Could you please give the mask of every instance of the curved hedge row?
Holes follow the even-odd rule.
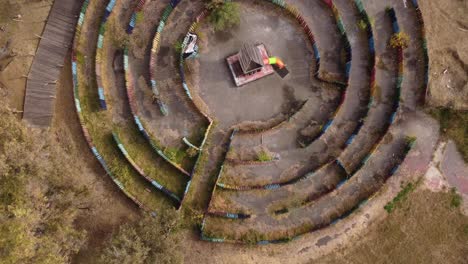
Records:
[[[342,214],[338,217],[329,223],[325,223],[311,227],[308,231],[298,234],[294,236],[271,240],[261,240],[254,243],[254,244],[259,245],[263,245],[284,243],[292,241],[297,239],[305,235],[327,227],[334,225],[341,220],[349,216],[355,212],[369,201],[375,197],[375,194],[362,200],[358,203],[351,209]],[[204,218],[202,222],[201,229],[201,239],[205,241],[220,243],[248,244],[252,244],[252,242],[248,241],[231,239],[216,237],[207,236],[205,233],[206,218]],[[389,172],[385,179],[386,180],[397,173],[400,165],[405,159],[409,152],[412,148],[414,144],[414,140],[409,140],[405,145],[402,155],[401,162],[392,167]]]
[[[371,55],[370,58],[370,64],[372,68],[371,71],[370,84],[369,82],[370,90],[370,99],[367,111],[369,111],[373,104],[375,99],[375,91],[376,83],[375,85],[376,72],[376,68],[375,61],[376,63],[375,43],[374,36],[370,19],[361,1],[362,0],[354,0],[353,2],[359,13],[363,22],[365,23],[366,27],[366,32],[368,36],[368,41],[369,51]],[[353,133],[350,137],[346,142],[345,145],[348,146],[350,145],[355,137],[359,132],[363,126],[365,121],[363,117],[359,122]]]
[[[333,1],[331,0],[322,0],[328,6],[329,6],[332,11],[334,17],[343,40],[345,44],[344,48],[345,48],[346,63],[345,66],[345,78],[346,80],[344,84],[347,88],[349,85],[349,80],[352,63],[352,49],[340,14]],[[333,113],[328,119],[326,123],[320,126],[321,131],[310,141],[314,141],[322,136],[331,126],[335,118],[338,114],[342,108],[346,98],[347,89],[341,95],[340,102],[338,106]]]
[[[382,143],[386,133],[389,131],[391,125],[395,122],[398,111],[401,98],[401,90],[403,79],[403,47],[397,47],[397,57],[398,73],[396,87],[396,98],[394,101],[393,111],[388,121],[388,125],[386,131],[374,145],[366,156],[361,162],[361,164],[356,168],[354,172],[348,174],[352,175],[366,164],[369,159],[375,151]],[[399,25],[393,8],[391,8],[386,10],[386,12],[389,16],[392,24],[393,34],[397,34],[400,33]],[[345,168],[342,164],[339,157],[337,160],[342,167]]]
[[[107,105],[106,103],[104,90],[101,75],[101,62],[103,54],[104,35],[106,30],[106,23],[108,19],[111,14],[116,3],[116,0],[110,0],[107,6],[106,6],[104,14],[99,27],[99,33],[98,37],[96,55],[95,62],[95,66],[96,78],[98,89],[99,103],[101,110],[107,110]]]
[[[137,21],[137,17],[138,13],[142,11],[144,4],[145,6],[146,0],[139,0],[139,1],[134,11],[131,16],[130,21],[128,25],[126,30],[127,34],[132,34],[135,27]]]
[[[102,167],[106,172],[114,183],[119,187],[125,195],[139,207],[145,210],[145,211],[149,211],[138,199],[125,189],[124,185],[115,177],[93,143],[88,130],[85,123],[81,110],[81,105],[79,97],[78,67],[77,54],[76,50],[78,46],[82,26],[84,22],[85,17],[88,5],[89,5],[89,0],[85,0],[81,9],[76,29],[75,37],[73,41],[73,46],[71,56],[72,69],[73,87],[73,92],[75,104],[75,108],[79,121],[83,134],[87,143],[93,154],[97,159]]]
[[[429,77],[429,59],[427,43],[425,28],[424,19],[417,0],[411,0],[416,12],[417,17],[420,24],[421,32],[421,37],[422,45],[424,60],[424,70],[425,68],[424,77],[424,81],[422,89],[423,89],[423,95],[422,102],[424,105],[426,98],[425,100],[428,91]]]
[[[198,112],[208,121],[208,125],[205,131],[202,142],[197,150],[198,152],[196,161],[190,174],[190,178],[192,179],[197,170],[200,163],[203,151],[207,141],[208,136],[212,129],[214,124],[213,120],[209,117],[207,113],[204,112],[198,104],[194,101],[186,81],[185,75],[184,64],[183,52],[188,43],[189,39],[189,33],[194,31],[194,30],[198,25],[202,19],[206,17],[209,11],[205,9],[202,13],[197,16],[194,21],[189,28],[188,32],[184,38],[182,45],[181,51],[179,57],[179,73],[181,78],[182,86],[185,92],[188,97],[192,102]],[[190,188],[191,184],[191,179],[187,184],[184,194],[184,198],[188,192]]]
[[[133,168],[140,175],[147,181],[157,189],[166,195],[170,198],[177,202],[177,208],[180,204],[181,199],[174,193],[169,190],[158,182],[150,177],[146,175],[142,168],[139,167],[136,163],[131,157],[127,151],[125,147],[118,136],[116,132],[112,132],[113,138],[117,145],[120,151]]]
[[[216,182],[209,200],[208,205],[210,205],[216,189],[219,179],[222,174],[224,166],[224,164],[227,154],[231,148],[232,141],[235,135],[238,131],[234,129],[232,131],[227,144],[227,150],[224,157],[223,163],[216,178]],[[207,211],[206,214],[211,214],[222,217],[234,219],[245,219],[250,218],[250,214],[239,213],[217,212],[211,212]]]
[[[185,170],[178,164],[177,164],[165,155],[163,151],[157,145],[153,140],[150,135],[145,128],[143,123],[139,117],[138,114],[137,104],[135,100],[134,91],[134,80],[129,67],[128,50],[129,49],[125,48],[124,53],[124,66],[126,85],[126,89],[130,107],[134,122],[143,136],[148,142],[156,153],[165,160],[178,170],[183,174],[190,177],[190,174]]]
[[[169,115],[167,107],[162,100],[161,100],[154,73],[155,73],[156,69],[157,53],[159,49],[159,44],[161,39],[161,35],[167,21],[167,20],[176,6],[180,3],[181,0],[171,0],[170,4],[164,9],[163,13],[154,38],[152,43],[149,67],[150,69],[150,79],[152,92],[155,97],[161,113],[165,116]]]

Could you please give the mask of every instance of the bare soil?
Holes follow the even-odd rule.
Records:
[[[7,0],[0,0],[0,27],[4,30],[0,30],[0,47],[3,47],[7,41],[10,41],[11,51],[16,55],[4,70],[0,72],[0,95],[6,97],[8,105],[13,109],[22,111],[26,85],[26,80],[25,76],[27,76],[35,54],[39,40],[37,36],[41,36],[52,2],[50,1],[33,1],[21,0],[17,1]],[[19,14],[22,18],[17,18]]]
[[[447,107],[457,110],[468,110],[468,19],[467,15],[468,11],[468,1],[420,1],[423,14],[425,21],[429,52],[430,64],[430,87],[428,93],[428,102],[430,106]]]

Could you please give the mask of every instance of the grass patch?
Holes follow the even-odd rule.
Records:
[[[257,160],[261,162],[265,162],[272,161],[273,159],[272,155],[269,152],[265,150],[261,150],[261,151],[257,153]]]
[[[455,142],[465,161],[468,162],[468,111],[458,111],[447,108],[435,108],[429,109],[429,113],[436,119],[439,121],[441,133],[445,136],[452,139]]]
[[[0,2],[1,6],[0,11],[0,23],[5,23],[9,21],[11,16],[13,15],[13,6],[10,2],[9,0],[1,0]]]
[[[186,182],[185,176],[183,175],[171,165],[160,157],[151,147],[142,136],[132,121],[115,126],[114,130],[117,131],[120,138],[131,158],[142,168],[146,175],[162,184],[162,185],[175,193],[181,197],[184,191]]]
[[[166,147],[163,152],[169,159],[177,164],[182,164],[182,163],[184,159],[187,154],[185,150],[182,150],[178,148],[172,147]]]
[[[411,183],[407,183],[409,184],[406,184],[393,200],[388,203],[384,206],[384,209],[389,213],[393,212],[400,204],[406,200],[410,192],[412,192],[415,188],[415,184]]]
[[[406,200],[401,201],[402,210],[396,210],[386,218],[383,222],[373,225],[363,239],[350,243],[349,247],[335,250],[332,254],[316,261],[315,263],[333,264],[338,263],[457,263],[465,263],[468,250],[468,217],[463,215],[459,208],[452,208],[451,203],[453,195],[449,192],[445,193],[435,193],[425,190],[410,192]]]

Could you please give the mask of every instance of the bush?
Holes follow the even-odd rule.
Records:
[[[182,53],[183,49],[183,41],[181,40],[179,40],[175,42],[173,46],[174,49],[177,55],[180,55]]]
[[[112,235],[99,259],[100,263],[110,264],[114,263],[119,264],[158,263],[165,263],[169,264],[178,263],[182,263],[182,257],[180,245],[180,236],[178,235],[179,225],[179,218],[176,211],[172,209],[162,210],[155,218],[149,215],[144,216],[134,224],[124,224]]]
[[[273,159],[271,154],[267,151],[265,150],[261,150],[261,151],[257,153],[257,160],[263,162],[267,162],[272,160]]]
[[[367,30],[367,26],[366,22],[362,19],[361,18],[358,22],[358,24],[357,22],[359,28],[364,31]]]
[[[408,47],[409,41],[409,35],[403,32],[400,32],[398,33],[393,34],[390,40],[390,46],[393,48],[404,48]]]
[[[451,207],[457,208],[460,207],[460,206],[462,202],[462,196],[457,193],[455,188],[452,188],[450,194],[451,192],[451,201],[450,203]]]
[[[223,0],[210,0],[206,5],[207,9],[210,10],[209,20],[213,27],[215,31],[223,31],[232,27],[240,23],[240,16],[239,7],[237,3],[231,2],[226,2]]]

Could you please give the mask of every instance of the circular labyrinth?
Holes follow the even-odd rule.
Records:
[[[421,136],[413,127],[415,111],[423,102],[427,84],[428,61],[423,22],[416,0],[410,1],[404,7],[400,0],[381,3],[369,1],[322,1],[278,0],[239,1],[241,23],[227,32],[213,32],[203,1],[170,0],[164,4],[160,1],[131,0],[85,1],[81,10],[73,47],[72,63],[75,104],[84,135],[92,151],[110,178],[127,197],[146,212],[157,214],[162,207],[188,208],[200,212],[201,239],[209,241],[262,244],[287,242],[309,233],[333,228],[342,220],[351,219],[380,203],[373,201],[390,179],[404,177],[402,171],[418,169],[418,163],[410,158]],[[269,56],[279,56],[290,73],[284,78],[275,73],[237,88],[225,58],[237,53],[244,43],[263,45]],[[197,35],[198,54],[185,58],[184,53],[193,35]],[[411,37],[406,45],[390,45],[391,41],[404,33]]]

